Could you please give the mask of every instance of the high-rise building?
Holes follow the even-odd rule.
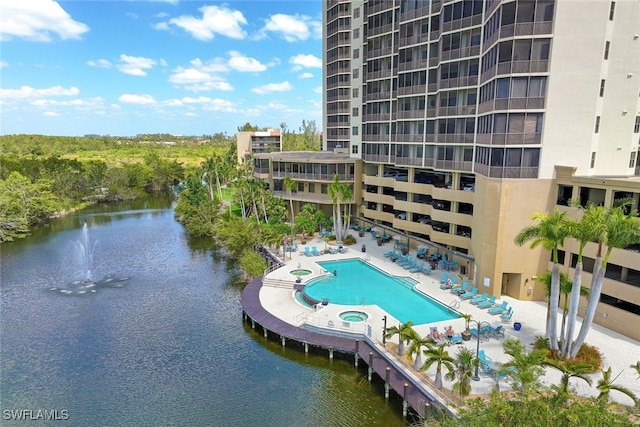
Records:
[[[362,160],[362,197],[359,216],[448,248],[450,255],[465,254],[460,263],[475,283],[494,295],[536,300],[545,300],[544,286],[536,281],[538,274],[550,268],[549,251],[514,245],[514,237],[532,222],[534,212],[551,212],[555,207],[576,214],[569,200],[612,207],[616,199],[630,198],[636,210],[640,201],[640,0],[328,0],[323,3],[323,64],[324,68],[323,145],[325,150],[347,149],[351,157]],[[596,322],[640,340],[640,330],[634,326],[640,318],[640,246],[615,249],[610,259]],[[563,270],[572,276],[578,245],[569,240],[561,251]],[[598,246],[590,243],[585,249],[584,287],[589,285]]]

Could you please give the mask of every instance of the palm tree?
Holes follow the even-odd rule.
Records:
[[[344,232],[342,224],[342,220],[341,203],[348,199],[346,196],[352,197],[349,187],[342,184],[339,179],[339,175],[335,173],[332,184],[328,187],[328,192],[333,202],[334,229],[337,240],[343,240],[344,236]]]
[[[571,349],[580,299],[580,297],[589,295],[583,291],[584,287],[581,287],[583,266],[583,252],[584,248],[588,242],[600,240],[606,231],[603,218],[604,208],[589,205],[583,213],[582,217],[579,221],[571,220],[568,223],[571,236],[579,242],[578,258],[576,263],[573,282],[571,288],[571,293],[568,313],[563,318],[563,328],[562,333],[563,339],[561,353],[562,358],[568,358]],[[566,321],[566,331],[563,329]]]
[[[633,244],[640,243],[640,219],[636,218],[637,210],[632,210],[626,215],[622,206],[617,206],[609,210],[606,216],[605,224],[606,228],[605,240],[599,240],[598,255],[602,254],[602,246],[606,243],[607,249],[602,259],[601,263],[593,274],[589,300],[587,306],[580,331],[569,353],[572,358],[576,356],[580,348],[584,342],[591,327],[598,303],[599,303],[607,265],[609,259],[614,248],[623,248]]]
[[[562,323],[560,337],[565,337],[565,330],[566,320],[569,309],[569,295],[572,291],[573,283],[568,274],[561,272],[560,275],[560,291],[563,301],[563,306]],[[545,295],[549,298],[551,285],[551,272],[547,270],[539,276],[537,280],[545,286]],[[589,296],[589,289],[585,287],[580,286],[580,296]]]
[[[545,360],[545,350],[537,349],[527,352],[523,344],[518,339],[506,339],[503,343],[504,352],[513,358],[502,365],[500,370],[505,374],[511,378],[511,387],[524,397],[528,396],[541,389],[540,377],[544,372],[542,366]]]
[[[472,351],[465,347],[457,352],[455,360],[455,370],[447,372],[446,378],[453,381],[457,376],[458,380],[453,386],[453,391],[458,393],[461,399],[469,395],[471,391],[471,382],[475,366],[480,362],[474,355]]]
[[[630,365],[631,368],[635,370],[638,374],[638,379],[640,379],[640,361],[639,361],[634,365]]]
[[[557,391],[556,397],[562,404],[566,403],[569,393],[569,382],[571,378],[578,378],[586,382],[590,387],[592,384],[591,378],[585,375],[592,371],[592,366],[588,364],[584,364],[568,365],[561,361],[556,361],[548,359],[543,360],[543,366],[549,366],[559,370],[562,374],[560,384],[551,387]]]
[[[211,200],[214,198],[213,185],[213,175],[215,174],[216,166],[216,159],[213,157],[207,157],[204,162],[201,163],[201,168],[202,172],[201,174],[201,178],[206,181],[207,185],[208,195]]]
[[[429,346],[423,353],[426,358],[425,361],[420,370],[425,371],[429,369],[435,362],[436,366],[436,376],[434,380],[434,386],[438,389],[442,389],[442,366],[447,367],[447,376],[451,375],[455,378],[455,364],[456,360],[452,358],[446,350],[446,344],[442,344],[437,346]]]
[[[415,370],[420,370],[423,364],[422,357],[423,351],[423,347],[429,347],[435,342],[429,336],[425,337],[421,337],[416,331],[411,338],[409,342],[408,357],[411,362],[413,359],[413,355],[416,354],[413,366]]]
[[[385,332],[385,338],[389,339],[397,334],[399,338],[398,352],[400,356],[404,356],[405,342],[412,340],[411,338],[415,332],[412,327],[414,322],[409,321],[404,324],[401,323],[397,326],[388,327]]]
[[[289,196],[290,207],[291,215],[291,223],[294,224],[295,222],[294,211],[293,207],[292,192],[297,189],[297,182],[292,179],[289,177],[285,177],[282,182],[285,189],[286,189]]]
[[[514,242],[520,246],[532,240],[530,247],[534,248],[540,245],[545,249],[552,251],[553,259],[552,278],[551,283],[549,320],[547,328],[547,337],[549,338],[551,350],[556,351],[559,349],[557,335],[557,319],[560,291],[560,284],[558,248],[564,245],[564,241],[569,235],[569,230],[567,226],[566,213],[561,211],[556,208],[550,216],[542,213],[535,213],[532,218],[539,222],[535,225],[524,228],[516,237]]]
[[[618,386],[613,384],[618,377],[622,372],[622,370],[615,378],[611,379],[611,366],[606,370],[602,370],[602,374],[603,378],[598,381],[596,388],[600,393],[597,397],[598,400],[604,401],[608,401],[609,397],[609,392],[613,390],[617,391],[626,395],[632,399],[637,406],[638,400],[634,393],[629,389],[623,386]]]
[[[348,183],[344,183],[342,187],[342,197],[344,204],[344,210],[343,221],[345,221],[341,235],[343,239],[350,227],[351,211],[351,204],[352,206],[351,200],[353,197],[353,192],[351,187]]]

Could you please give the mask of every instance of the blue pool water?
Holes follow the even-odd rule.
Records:
[[[331,304],[352,305],[376,305],[403,323],[410,321],[417,325],[454,319],[459,317],[459,314],[436,301],[412,289],[416,282],[411,279],[391,276],[359,259],[322,262],[317,263],[328,272],[338,272],[336,277],[314,279],[305,286],[305,292],[313,298],[319,300],[328,299]]]

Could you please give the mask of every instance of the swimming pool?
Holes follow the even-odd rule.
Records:
[[[305,293],[311,297],[318,300],[328,299],[329,303],[345,305],[376,305],[403,323],[411,321],[416,325],[455,319],[459,317],[458,313],[430,298],[412,289],[416,282],[408,278],[394,277],[359,259],[321,262],[317,263],[328,272],[336,272],[337,276],[313,279],[304,288]]]

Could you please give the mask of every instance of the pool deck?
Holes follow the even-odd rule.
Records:
[[[304,254],[305,246],[310,248],[314,246],[320,251],[329,246],[320,238],[311,239],[306,245],[299,245],[298,252],[286,253],[284,266],[271,272],[262,280],[252,284],[253,291],[243,294],[243,307],[255,322],[262,325],[261,320],[277,327],[272,330],[302,342],[312,342],[325,339],[325,344],[315,344],[327,348],[343,349],[348,352],[354,352],[355,334],[367,334],[370,338],[368,345],[372,345],[389,361],[403,363],[400,358],[391,351],[392,345],[382,346],[383,317],[387,315],[387,327],[400,323],[376,306],[344,306],[330,303],[315,310],[305,307],[293,298],[296,277],[289,272],[298,268],[310,269],[313,273],[302,277],[302,284],[327,273],[315,262],[319,261],[360,258],[392,275],[412,278],[418,282],[416,289],[463,313],[471,314],[474,320],[488,322],[493,326],[504,325],[506,338],[518,338],[529,348],[537,336],[545,335],[546,302],[521,301],[504,295],[497,302],[507,301],[514,311],[512,323],[502,323],[499,316],[494,316],[445,290],[438,288],[442,270],[434,270],[430,275],[409,272],[382,255],[393,249],[393,244],[378,246],[368,233],[363,237],[356,237],[357,243],[343,253],[308,256]],[[623,373],[615,380],[615,385],[624,386],[640,397],[640,383],[635,372],[629,367],[640,360],[640,342],[594,324],[587,338],[587,343],[596,346],[603,354],[604,369],[611,367],[613,376]],[[480,343],[480,347],[493,362],[506,362],[511,358],[502,351],[502,339],[491,338]],[[436,326],[440,332],[450,324],[458,334],[464,329],[464,319],[460,318],[452,321],[413,326],[421,336],[429,335],[429,327]],[[581,396],[594,396],[598,394],[595,386],[601,377],[600,373],[590,375],[594,385],[590,387],[582,381],[571,380],[571,384]],[[492,377],[480,375],[480,381],[472,382],[472,395],[487,394],[496,384]],[[366,322],[344,322],[337,316],[348,309],[366,312],[369,316]],[[560,379],[560,372],[548,367],[542,381],[548,384],[557,384]],[[449,351],[453,357],[458,347],[465,346],[476,353],[477,340],[473,338],[461,345],[452,345]],[[610,394],[611,400],[627,405],[633,404],[630,398],[613,390]],[[416,376],[416,372],[410,366],[398,367],[406,376]],[[499,384],[501,391],[510,390],[510,385],[502,380]],[[425,372],[429,378],[435,377],[435,365]],[[444,388],[451,389],[453,382],[446,380],[443,375]],[[522,323],[522,328],[517,332],[512,326],[514,322]],[[359,251],[363,242],[367,247],[366,254]],[[368,351],[361,351],[367,364]],[[397,344],[397,336],[390,340]],[[581,325],[579,317],[577,328]],[[420,409],[421,403],[415,402]],[[383,374],[375,370],[384,379]]]

